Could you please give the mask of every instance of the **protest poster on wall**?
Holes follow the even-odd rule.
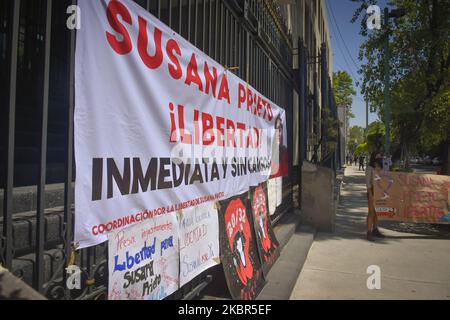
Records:
[[[179,287],[179,242],[178,225],[176,213],[171,213],[131,227],[108,234],[109,273],[108,300],[161,300],[176,291]]]
[[[278,206],[280,206],[282,202],[282,177],[275,177],[277,178],[272,178],[267,181],[267,188],[269,207],[269,213],[270,215],[274,215]]]
[[[259,186],[251,189],[250,194],[250,200],[255,233],[256,237],[256,241],[264,275],[266,276],[275,262],[278,258],[280,254],[279,249],[279,244],[274,233],[270,219],[268,209],[267,183],[264,183]]]
[[[380,219],[408,222],[423,223],[450,224],[450,177],[438,175],[409,173],[383,171],[374,174],[374,197],[375,208],[377,215]]]
[[[247,300],[251,300],[255,299],[262,289],[265,283],[258,252],[255,236],[251,211],[248,205],[248,192],[244,194],[225,200],[219,202],[219,218],[220,232],[221,260],[227,284],[233,299]]]
[[[287,175],[287,168],[286,119],[284,110],[259,93],[247,83],[210,58],[133,1],[129,0],[79,0],[82,28],[77,31],[75,66],[75,112],[74,119],[75,157],[77,172],[75,184],[75,241],[79,249],[106,241],[108,234],[139,223],[205,203],[227,198],[242,193],[273,176]],[[276,160],[272,162],[272,150],[277,150]]]
[[[218,213],[214,203],[207,204],[183,210],[179,213],[180,255],[180,287],[199,275],[204,271],[220,263],[219,228]]]
[[[279,178],[288,176],[289,172],[289,157],[287,145],[286,120],[283,114],[280,114],[275,120],[274,136],[272,145],[271,162],[271,178],[279,177]]]

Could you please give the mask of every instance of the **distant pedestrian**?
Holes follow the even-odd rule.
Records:
[[[367,190],[368,207],[367,226],[367,233],[366,238],[370,241],[374,241],[374,237],[384,238],[385,236],[379,231],[378,226],[378,220],[374,204],[374,178],[376,174],[378,175],[381,173],[383,165],[383,159],[381,154],[373,152],[370,157],[370,160],[366,168],[365,174]]]
[[[359,168],[358,170],[364,171],[364,165],[365,159],[364,155],[360,155],[359,160]]]
[[[354,161],[354,166],[358,165],[357,164],[358,158],[355,154],[353,161]]]

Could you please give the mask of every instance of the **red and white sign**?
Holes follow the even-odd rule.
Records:
[[[75,147],[76,169],[75,202],[75,240],[81,248],[107,241],[107,234],[138,223],[184,209],[239,194],[277,174],[273,172],[272,150],[281,150],[279,159],[286,158],[286,124],[284,111],[235,75],[207,56],[131,0],[79,0],[82,27],[77,33],[75,75]],[[282,132],[275,134],[277,128],[282,128]]]

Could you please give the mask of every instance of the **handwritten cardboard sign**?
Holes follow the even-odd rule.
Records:
[[[248,204],[248,192],[241,195],[219,202],[220,208],[219,212],[220,232],[221,259],[227,284],[233,299],[248,300],[254,300],[263,288],[265,282],[258,254],[251,211]]]
[[[426,174],[404,173],[383,171],[374,175],[374,183],[375,209],[380,219],[410,222],[423,223],[450,224],[450,176],[445,176]]]
[[[213,204],[208,203],[200,206],[181,211],[179,217],[180,247],[180,286],[182,286],[206,270],[220,263],[219,250],[219,227],[218,214],[217,210]]]
[[[264,183],[259,186],[251,189],[250,195],[251,209],[258,250],[264,274],[267,275],[273,265],[279,256],[279,244],[274,233],[271,223],[268,210],[267,183]]]
[[[179,286],[179,244],[178,226],[176,214],[174,213],[154,218],[150,221],[110,234],[108,239],[109,243],[109,300],[161,300],[177,290]]]

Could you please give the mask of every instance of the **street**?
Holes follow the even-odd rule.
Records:
[[[336,229],[334,233],[317,233],[304,266],[291,295],[291,299],[450,299],[450,230],[450,226],[446,225],[417,224],[380,221],[380,231],[385,234],[386,238],[370,242],[365,239],[367,206],[364,172],[358,171],[356,167],[350,166],[345,169],[344,183],[341,194],[341,200],[336,220]],[[381,273],[381,289],[369,290],[366,283],[370,275],[366,269],[372,265],[379,266]]]

